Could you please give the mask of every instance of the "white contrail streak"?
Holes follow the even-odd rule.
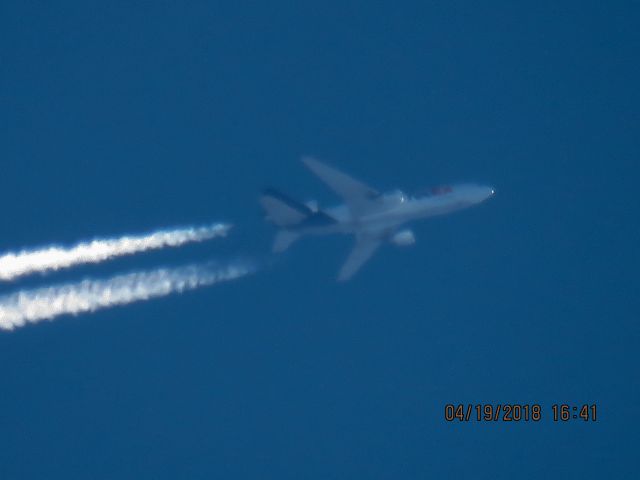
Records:
[[[76,265],[101,262],[116,257],[166,247],[175,247],[194,242],[199,242],[226,235],[231,226],[221,223],[200,227],[185,227],[166,230],[162,230],[140,235],[130,235],[108,239],[96,239],[89,242],[78,243],[74,246],[68,247],[52,246],[38,249],[7,253],[0,256],[0,280],[8,281],[24,275],[68,268]]]
[[[34,323],[66,314],[74,315],[127,304],[168,295],[242,277],[253,272],[255,268],[250,263],[235,263],[220,267],[212,264],[187,266],[176,268],[164,268],[148,271],[135,272],[100,280],[87,279],[80,282],[21,291],[0,297],[0,329],[10,330],[23,326],[28,322]]]

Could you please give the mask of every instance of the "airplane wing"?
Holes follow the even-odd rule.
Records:
[[[382,243],[380,239],[368,236],[358,236],[356,239],[356,244],[341,269],[338,276],[338,281],[345,281],[352,277],[371,257]]]
[[[375,200],[380,196],[379,192],[363,183],[333,168],[328,166],[317,160],[309,157],[304,157],[301,161],[317,176],[340,196],[344,199],[345,203],[356,217],[376,205]]]

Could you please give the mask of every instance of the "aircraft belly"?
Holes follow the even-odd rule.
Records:
[[[320,235],[343,234],[348,234],[353,233],[353,229],[349,225],[345,224],[336,224],[332,225],[312,227],[308,227],[299,229],[299,233],[307,235]]]

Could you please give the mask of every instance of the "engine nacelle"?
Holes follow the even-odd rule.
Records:
[[[415,243],[415,237],[414,233],[410,230],[403,230],[396,233],[390,238],[391,242],[397,246],[409,246]]]
[[[401,204],[405,203],[407,201],[407,197],[405,193],[400,190],[395,190],[385,194],[384,197],[384,201],[387,206],[394,207]]]

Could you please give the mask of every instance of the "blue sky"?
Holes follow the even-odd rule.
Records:
[[[637,471],[639,304],[637,281],[639,137],[638,5],[633,2],[402,2],[319,2],[238,4],[159,2],[152,4],[65,2],[60,5],[8,1],[0,5],[0,134],[2,177],[0,251],[184,224],[226,221],[237,225],[229,239],[1,285],[0,292],[143,268],[239,255],[267,259],[273,231],[262,222],[256,196],[263,186],[274,185],[301,199],[317,198],[323,205],[336,200],[297,160],[312,153],[382,190],[401,187],[409,191],[444,182],[475,181],[495,185],[498,194],[485,205],[415,226],[418,243],[409,250],[385,247],[353,281],[341,286],[333,281],[351,243],[345,238],[307,239],[251,277],[181,295],[1,333],[0,470],[1,478],[423,478],[428,476],[490,478],[632,478]],[[445,423],[445,403],[541,403],[547,418],[536,424]],[[552,403],[598,404],[598,422],[558,424],[549,419]]]

